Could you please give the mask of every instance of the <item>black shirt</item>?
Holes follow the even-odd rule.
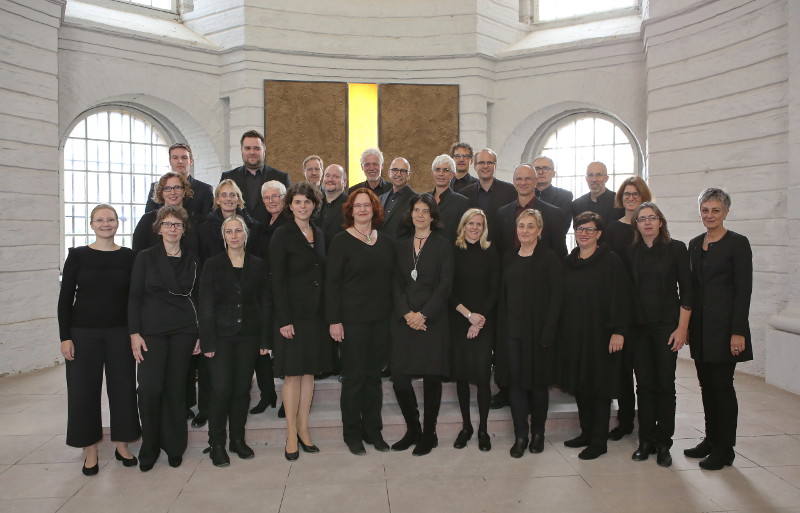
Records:
[[[611,221],[620,219],[624,214],[624,209],[614,207],[614,201],[616,194],[612,191],[607,189],[598,197],[596,201],[592,201],[590,192],[578,198],[572,202],[572,218],[576,217],[577,215],[586,211],[594,212],[600,215],[606,223],[610,223]]]
[[[464,177],[460,178],[454,177],[451,181],[450,185],[454,192],[460,192],[464,188],[470,184],[478,182],[479,180],[468,172]]]

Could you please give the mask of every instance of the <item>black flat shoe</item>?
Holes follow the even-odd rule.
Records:
[[[213,465],[217,467],[226,467],[230,465],[230,459],[228,454],[223,445],[215,445],[209,447],[202,452],[206,453],[210,453],[210,459]]]
[[[141,472],[147,472],[151,470],[154,466],[154,464],[149,464],[141,463],[140,461],[139,468]]]
[[[471,438],[473,434],[473,428],[470,426],[467,430],[467,428],[462,429],[458,434],[456,439],[454,442],[453,447],[457,449],[462,449],[466,447],[468,442]]]
[[[402,438],[391,446],[391,451],[404,451],[410,448],[412,445],[416,445],[421,435],[420,429],[412,429],[408,430]]]
[[[269,407],[275,408],[276,404],[276,399],[274,398],[270,401],[271,400],[266,400],[262,398],[257,404],[256,406],[249,410],[249,414],[258,414],[262,413]]]
[[[633,431],[633,426],[619,425],[608,432],[608,439],[613,441],[617,441],[621,440],[625,436],[631,434]]]
[[[705,437],[698,445],[692,448],[686,449],[683,451],[685,456],[692,458],[704,458],[710,455],[712,451],[713,447],[712,443]]]
[[[86,461],[85,460],[82,469],[82,473],[87,476],[92,476],[98,474],[99,470],[99,457],[98,460],[94,466],[90,467],[86,467],[85,465]]]
[[[252,459],[254,456],[254,451],[242,440],[232,440],[229,444],[229,450],[233,452],[238,455],[240,459]]]
[[[208,419],[206,414],[200,411],[194,418],[191,423],[192,428],[198,428],[202,427],[206,425]]]
[[[278,411],[277,416],[279,418],[284,418],[286,417],[284,405],[282,403]]]
[[[544,434],[540,434],[536,433],[538,434],[534,434],[530,443],[529,450],[532,453],[543,453],[545,439]]]
[[[720,470],[726,466],[731,466],[735,458],[735,453],[732,448],[724,449],[726,448],[715,448],[709,456],[699,462],[700,469],[709,470]]]
[[[528,438],[516,438],[514,443],[509,452],[512,458],[521,458],[524,454],[527,448],[528,444]]]
[[[301,439],[298,434],[297,440],[298,440],[299,447],[300,446],[304,452],[311,453],[319,453],[320,449],[315,445],[313,443],[309,445],[306,445]]]
[[[179,467],[182,463],[182,455],[179,455],[175,456],[168,456],[168,462],[169,466],[175,468]]]
[[[635,452],[631,456],[632,460],[637,461],[644,461],[648,459],[650,454],[656,454],[656,447],[648,442],[641,442],[639,446]]]
[[[606,453],[607,449],[604,447],[592,446],[590,445],[583,450],[579,453],[578,457],[583,460],[593,460]]]
[[[657,446],[656,451],[657,465],[664,467],[670,467],[673,461],[668,447],[664,446]]]
[[[352,443],[347,443],[347,446],[350,452],[355,455],[360,456],[366,455],[366,450],[364,446],[361,441],[357,441]]]
[[[116,460],[121,461],[124,467],[133,467],[137,465],[138,461],[136,457],[132,455],[131,458],[125,458],[119,453],[117,449],[115,449],[115,456]]]
[[[438,446],[438,438],[435,432],[433,433],[423,433],[420,438],[412,452],[412,456],[421,456],[429,454],[432,450]]]
[[[564,446],[571,448],[576,448],[587,447],[589,444],[589,438],[582,435],[582,434],[577,437],[563,442]]]
[[[478,441],[478,446],[480,451],[487,452],[491,450],[491,441],[490,437],[486,431],[481,431],[479,430],[477,435]]]
[[[391,450],[390,446],[389,445],[383,438],[380,438],[371,443],[375,449],[376,450],[380,452],[387,452]],[[371,442],[366,442],[369,443]]]
[[[502,389],[491,398],[490,409],[501,409],[509,405],[508,398],[508,390]]]

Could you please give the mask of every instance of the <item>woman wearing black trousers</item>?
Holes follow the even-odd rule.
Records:
[[[407,426],[406,434],[392,446],[392,450],[403,451],[416,444],[413,454],[418,456],[429,454],[438,444],[436,429],[442,394],[442,377],[449,374],[449,328],[448,301],[453,281],[453,248],[446,238],[435,233],[441,228],[437,204],[431,195],[426,193],[412,197],[406,219],[412,235],[396,242],[397,263],[394,274],[394,310],[391,323],[392,345],[390,354],[393,388]],[[424,393],[424,428],[420,426],[418,404],[411,380],[413,376],[422,376]]]
[[[266,355],[268,351],[268,338],[271,324],[268,274],[263,260],[245,251],[248,235],[247,224],[241,216],[235,215],[224,220],[221,229],[226,251],[211,258],[204,265],[200,280],[200,333],[201,349],[208,361],[207,366],[211,383],[211,397],[209,403],[209,448],[211,461],[216,466],[229,466],[230,460],[225,448],[226,426],[229,422],[230,440],[229,449],[243,459],[251,459],[255,453],[244,441],[252,375],[258,353]]]
[[[634,363],[639,401],[639,446],[632,456],[635,461],[645,461],[653,453],[657,453],[657,464],[668,468],[673,462],[669,451],[675,427],[676,396],[675,379],[677,353],[686,342],[692,302],[692,288],[688,254],[685,243],[670,238],[665,216],[654,203],[645,202],[635,209],[634,219],[637,229],[634,245],[628,250],[628,260],[631,266],[636,316],[636,322],[631,331],[635,333],[636,341],[633,348]]]
[[[186,420],[186,379],[192,354],[199,354],[198,323],[196,309],[196,284],[199,277],[199,260],[182,240],[188,216],[182,207],[165,206],[159,209],[153,228],[162,237],[162,242],[137,254],[132,273],[128,309],[128,317],[131,345],[138,368],[138,391],[139,411],[142,423],[142,443],[139,454],[140,470],[144,472],[151,470],[163,449],[167,454],[170,467],[180,466],[188,439]]]
[[[707,231],[689,242],[689,252],[694,296],[689,331],[690,354],[694,360],[700,385],[705,417],[706,437],[698,446],[684,451],[687,457],[701,458],[700,467],[709,470],[718,470],[733,463],[737,428],[738,406],[733,380],[736,363],[753,359],[748,317],[752,288],[752,252],[747,238],[723,227],[731,205],[730,195],[719,188],[708,188],[701,193],[698,200],[701,219]]]
[[[394,244],[388,236],[377,231],[383,220],[383,213],[377,196],[367,188],[359,188],[350,194],[343,206],[344,231],[334,237],[329,249],[326,266],[326,316],[331,337],[340,344],[342,372],[341,407],[344,440],[351,453],[358,455],[367,454],[361,439],[371,443],[379,452],[389,451],[389,445],[383,440],[381,411],[383,398],[380,374],[387,362],[389,343],[389,321],[392,305],[392,278],[395,256]]]
[[[68,396],[68,421],[66,442],[68,446],[84,448],[85,459],[82,471],[86,476],[98,473],[98,444],[103,438],[100,400],[103,378],[105,372],[111,423],[110,439],[116,443],[115,457],[127,467],[136,465],[137,461],[128,448],[128,443],[138,438],[141,433],[136,402],[135,377],[135,362],[131,356],[127,328],[127,306],[131,272],[135,256],[132,250],[117,245],[114,240],[119,224],[116,210],[109,205],[101,204],[92,209],[90,225],[96,236],[95,241],[87,246],[71,248],[64,265],[58,305],[58,315],[62,354],[65,358]]]
[[[453,288],[450,300],[450,379],[457,382],[457,391],[463,426],[453,443],[456,449],[465,448],[474,431],[470,417],[470,383],[476,384],[479,415],[478,434],[478,446],[481,451],[491,451],[491,443],[487,428],[487,422],[491,396],[490,389],[492,350],[494,344],[495,314],[500,278],[500,258],[488,239],[487,217],[481,209],[473,208],[466,211],[459,223],[456,236],[454,256],[454,273]]]

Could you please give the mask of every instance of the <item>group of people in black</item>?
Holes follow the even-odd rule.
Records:
[[[58,311],[62,353],[66,360],[69,405],[67,445],[85,448],[84,475],[96,475],[102,430],[99,397],[105,368],[115,457],[125,465],[151,470],[163,449],[171,466],[180,466],[187,443],[187,407],[192,406],[196,375],[201,375],[197,417],[208,417],[210,459],[215,466],[230,465],[228,450],[247,460],[255,455],[244,439],[254,370],[262,397],[251,414],[277,404],[273,375],[282,378],[282,407],[286,420],[285,459],[295,461],[301,452],[319,453],[308,429],[316,375],[337,370],[341,375],[341,410],[344,441],[352,454],[366,454],[364,442],[381,451],[413,449],[413,455],[428,455],[438,444],[436,429],[444,379],[455,382],[464,425],[452,445],[464,449],[475,432],[470,415],[470,385],[476,385],[478,412],[477,437],[479,450],[491,451],[488,417],[492,374],[502,392],[493,399],[510,404],[514,429],[513,458],[544,451],[550,387],[556,386],[576,397],[581,432],[563,444],[580,449],[580,459],[595,459],[607,451],[607,439],[618,439],[633,431],[634,373],[639,407],[639,445],[631,459],[642,462],[655,453],[657,464],[668,467],[675,424],[675,375],[677,352],[689,343],[701,386],[707,436],[685,455],[702,459],[699,466],[713,471],[733,463],[738,411],[733,381],[735,363],[753,358],[748,321],[753,258],[747,238],[723,227],[731,199],[721,188],[704,189],[697,200],[705,233],[685,244],[670,237],[665,217],[642,178],[627,178],[614,193],[604,187],[609,177],[602,162],[587,166],[589,193],[573,201],[571,193],[553,186],[554,162],[544,155],[514,169],[512,184],[496,179],[497,154],[459,141],[431,164],[434,191],[419,194],[410,188],[411,165],[404,157],[394,158],[384,181],[382,152],[368,148],[360,159],[367,180],[345,192],[347,172],[312,155],[303,164],[306,181],[291,185],[287,175],[264,164],[264,139],[252,130],[241,137],[243,166],[223,174],[215,190],[190,176],[191,150],[185,143],[170,147],[172,169],[153,184],[152,209],[139,220],[130,249],[116,245],[117,213],[111,205],[99,205],[91,212],[92,245],[71,249],[65,263]],[[403,437],[390,446],[382,437],[382,373],[388,371],[407,428]],[[609,432],[611,400],[620,399],[619,425]],[[422,378],[422,417],[412,382]],[[577,246],[568,254],[565,235],[571,225]],[[141,435],[138,459],[127,447]]]

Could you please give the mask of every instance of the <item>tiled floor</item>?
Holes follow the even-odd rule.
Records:
[[[650,513],[731,511],[800,513],[800,397],[764,384],[760,378],[737,374],[736,383],[740,401],[739,436],[734,466],[718,472],[700,471],[695,460],[685,459],[681,450],[698,442],[703,426],[702,409],[691,362],[679,361],[677,430],[671,469],[658,468],[654,460],[633,463],[630,458],[636,443],[632,436],[609,444],[609,454],[587,463],[577,458],[578,450],[566,449],[561,442],[575,432],[550,436],[544,452],[514,460],[509,457],[510,438],[494,438],[492,452],[480,453],[473,442],[464,450],[452,449],[452,437],[442,437],[440,447],[427,457],[415,458],[409,452],[380,454],[369,448],[367,457],[353,457],[339,441],[319,441],[322,452],[316,455],[301,454],[299,461],[290,464],[282,457],[282,445],[255,445],[256,458],[247,462],[234,458],[229,468],[214,468],[200,447],[189,447],[182,466],[174,470],[161,461],[147,474],[113,461],[113,446],[107,442],[102,445],[100,474],[91,478],[81,475],[82,451],[64,446],[66,403],[63,367],[0,379],[0,512],[207,512],[366,512],[370,513],[477,512],[645,512]]]

